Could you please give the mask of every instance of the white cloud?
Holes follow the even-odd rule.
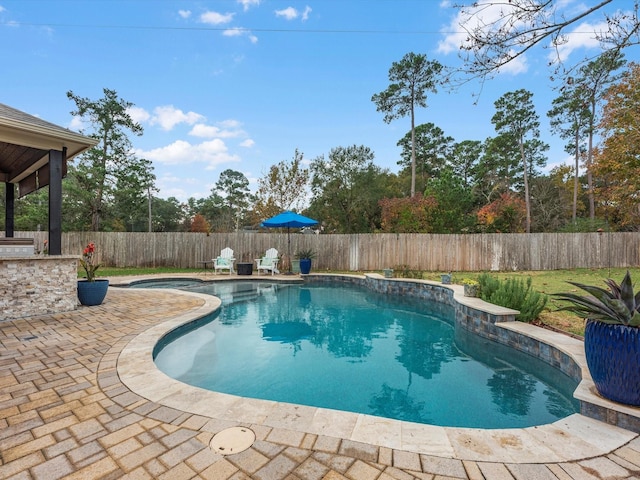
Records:
[[[296,19],[299,15],[299,13],[295,8],[291,7],[287,7],[286,9],[278,10],[275,11],[275,15],[278,17],[283,17],[287,20],[292,20]]]
[[[220,122],[218,123],[225,128],[238,128],[242,126],[242,124],[240,121],[232,119],[228,119]]]
[[[255,144],[255,142],[251,139],[247,139],[245,140],[239,144],[242,147],[248,148],[252,148]]]
[[[464,15],[461,11],[459,11],[451,20],[448,26],[441,29],[441,32],[444,36],[444,38],[438,42],[438,47],[437,51],[440,53],[448,54],[452,52],[457,52],[467,37],[467,36],[464,30],[461,26],[468,21],[468,17]]]
[[[209,24],[217,25],[229,23],[233,18],[235,14],[233,13],[222,14],[213,11],[209,11],[201,14],[200,19],[201,22]]]
[[[253,44],[257,43],[258,37],[254,35],[248,30],[244,28],[240,27],[235,27],[224,30],[222,34],[229,37],[245,36],[246,35]]]
[[[157,179],[156,184],[160,191],[160,195],[164,198],[174,197],[181,202],[186,202],[190,197],[197,198],[206,198],[210,193],[210,189],[207,191],[204,190],[200,180],[190,177],[182,178],[168,173],[161,176]]]
[[[135,106],[127,108],[127,112],[135,123],[143,123],[149,120],[151,116],[145,109]]]
[[[220,136],[220,130],[218,127],[201,124],[196,124],[189,133],[189,135],[197,137],[206,138],[214,138]]]
[[[197,144],[192,144],[183,140],[178,140],[169,145],[147,151],[136,150],[136,155],[166,165],[183,165],[195,163],[205,164],[205,170],[210,170],[215,169],[218,165],[231,162],[239,162],[240,158],[236,155],[230,154],[224,142],[219,139],[215,139]]]
[[[498,70],[499,73],[505,73],[513,75],[524,73],[528,71],[528,65],[526,55],[522,55],[518,57],[501,66]],[[514,54],[511,51],[510,54]]]
[[[493,2],[488,0],[478,1],[474,9],[470,7],[466,9],[467,14],[460,10],[452,19],[449,25],[440,30],[445,38],[439,41],[437,51],[440,53],[447,54],[460,51],[461,46],[469,41],[467,31],[473,31],[474,29],[483,25],[500,24],[508,15],[508,9],[515,9],[515,6],[499,2]],[[500,68],[500,72],[514,74],[526,72],[528,68],[525,55],[521,56]]]
[[[585,22],[575,27],[571,32],[565,34],[566,42],[554,49],[549,54],[549,60],[554,61],[558,60],[565,61],[573,51],[583,48],[600,48],[600,43],[596,37],[596,32],[599,34],[607,31],[609,27],[606,22],[601,22],[594,24]]]
[[[194,124],[205,119],[205,117],[194,112],[185,113],[181,110],[176,108],[172,105],[168,105],[154,108],[154,114],[150,122],[152,126],[158,124],[163,130],[168,131],[170,130],[178,124],[183,123],[190,125]]]
[[[222,129],[216,126],[212,126],[203,124],[196,124],[189,133],[189,135],[202,138],[234,138],[240,136],[245,135],[245,132],[241,130]]]
[[[311,7],[307,6],[306,5],[305,9],[302,14],[302,20],[305,21],[309,18],[309,14],[310,14],[312,10]]]
[[[246,11],[251,7],[254,6],[258,6],[261,2],[261,0],[237,0],[238,3],[243,5],[243,10]]]
[[[179,10],[178,13],[178,15],[184,19],[186,19],[190,17],[192,13],[190,10]]]
[[[6,9],[4,7],[0,6],[0,13],[6,11]]]
[[[223,31],[223,35],[231,37],[236,36],[241,36],[247,34],[247,30],[243,28],[239,27],[233,27],[235,28],[230,28]]]
[[[78,116],[74,116],[70,122],[68,126],[69,129],[73,131],[80,132],[84,131],[86,128],[90,126],[90,123],[86,122],[83,121],[82,117]]]

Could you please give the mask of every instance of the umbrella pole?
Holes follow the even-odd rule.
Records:
[[[287,230],[288,248],[288,262],[289,260],[288,269],[288,274],[292,274],[292,264],[290,250],[290,228],[291,227],[287,226]]]

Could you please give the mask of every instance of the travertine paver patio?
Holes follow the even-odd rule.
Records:
[[[234,415],[218,411],[215,401],[198,414],[168,404],[164,400],[152,401],[149,397],[161,396],[156,385],[150,385],[148,398],[129,388],[121,381],[118,361],[132,340],[142,338],[157,325],[172,319],[179,323],[205,308],[208,301],[199,296],[171,293],[159,290],[127,290],[111,288],[104,304],[97,307],[81,307],[75,312],[0,322],[0,479],[110,478],[211,479],[365,480],[444,479],[547,479],[574,480],[640,478],[640,440],[635,434],[609,426],[600,431],[599,421],[572,421],[579,443],[604,453],[552,463],[516,460],[500,461],[482,459],[482,445],[469,443],[476,459],[425,453],[381,446],[379,440],[363,441],[312,433],[261,422],[233,420]],[[249,427],[256,433],[256,440],[250,448],[238,454],[223,456],[209,449],[210,438],[223,429],[237,425]],[[607,438],[590,438],[577,425],[593,427],[592,432],[606,432]],[[550,449],[561,453],[562,445],[551,440]],[[567,446],[574,440],[569,427],[565,432]],[[492,457],[497,447],[487,444],[488,459]],[[135,367],[129,366],[129,374],[135,379]],[[530,454],[523,445],[523,458]],[[617,445],[608,451],[607,444]]]

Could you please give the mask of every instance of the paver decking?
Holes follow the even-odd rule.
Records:
[[[605,455],[558,463],[515,463],[462,459],[404,451],[346,439],[190,413],[152,401],[131,390],[119,379],[117,363],[121,353],[133,338],[167,319],[201,308],[203,301],[198,297],[172,294],[159,290],[128,290],[111,288],[103,305],[95,307],[80,307],[74,312],[0,322],[0,479],[51,479],[66,478],[91,479],[139,478],[180,479],[200,478],[221,480],[262,479],[312,480],[509,479],[640,479],[640,440],[637,436]],[[256,441],[247,451],[223,457],[208,447],[214,434],[228,427],[239,425],[251,428],[256,433]]]

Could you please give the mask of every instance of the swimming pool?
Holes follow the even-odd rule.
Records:
[[[288,285],[265,282],[234,282],[212,283],[183,282],[179,288],[214,294],[222,298],[224,306],[220,312],[167,337],[155,349],[156,365],[170,376],[188,384],[235,395],[350,411],[434,425],[488,428],[514,428],[549,423],[578,411],[577,402],[571,397],[577,383],[537,359],[456,328],[451,307],[412,298],[381,295],[362,287],[320,284]],[[179,286],[172,282],[142,285],[158,287]]]

